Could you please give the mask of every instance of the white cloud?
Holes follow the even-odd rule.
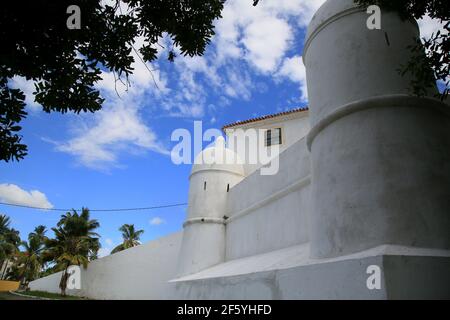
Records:
[[[215,23],[216,33],[204,56],[193,58],[177,57],[176,63],[178,75],[175,94],[162,101],[164,108],[169,111],[169,116],[196,117],[204,117],[208,95],[212,92],[219,94],[224,98],[232,98],[238,100],[249,100],[256,85],[252,83],[252,71],[266,75],[272,75],[276,79],[283,75],[286,80],[300,83],[302,89],[307,88],[304,79],[304,69],[294,66],[286,56],[289,51],[293,49],[297,35],[293,29],[299,27],[303,28],[307,26],[314,13],[325,0],[263,0],[254,8],[252,1],[230,0],[225,3],[221,18]],[[302,99],[306,99],[306,89],[302,91]],[[300,75],[292,74],[300,70]]]
[[[100,248],[98,252],[98,257],[101,258],[111,254],[112,249],[113,251],[114,246],[114,242],[111,238],[107,238],[104,240],[105,244],[105,245]]]
[[[284,55],[289,47],[289,42],[292,38],[292,32],[288,23],[281,19],[273,17],[265,17],[251,22],[245,29],[245,37],[241,40],[248,52],[245,58],[259,70],[266,73],[274,71],[277,67],[281,59]]]
[[[110,255],[110,254],[112,250],[111,248],[110,248],[103,247],[98,250],[98,257],[101,258],[105,257],[106,256]]]
[[[169,152],[159,140],[157,135],[143,118],[142,108],[148,105],[149,97],[157,97],[171,92],[167,85],[167,80],[164,75],[151,64],[144,64],[134,50],[132,54],[135,61],[132,65],[134,71],[127,84],[125,79],[118,79],[113,72],[102,72],[102,80],[96,85],[106,99],[102,109],[94,114],[78,117],[72,128],[72,136],[69,140],[62,142],[52,142],[57,145],[55,150],[73,155],[80,164],[92,169],[107,170],[111,167],[120,167],[120,154],[127,153],[136,154],[145,151],[153,151],[167,156]],[[142,43],[143,38],[137,38],[135,47]]]
[[[60,144],[55,148],[59,151],[71,154],[77,157],[80,163],[90,168],[97,169],[104,169],[112,165],[117,165],[120,152],[124,150],[139,151],[151,150],[163,154],[170,154],[159,142],[156,135],[142,120],[137,109],[123,103],[108,107],[96,113],[94,117],[94,125],[85,124],[76,130],[75,137],[66,142]]]
[[[33,190],[27,191],[14,184],[0,184],[0,199],[2,202],[21,205],[45,208],[48,209],[53,208],[53,206],[48,200],[45,194],[37,190]]]
[[[26,96],[25,101],[26,104],[28,109],[32,111],[36,111],[41,110],[42,106],[34,101],[34,97],[33,92],[35,91],[34,82],[31,80],[26,80],[26,78],[18,76],[14,76],[10,81],[9,85],[13,88],[18,88],[22,90]]]
[[[201,73],[213,80],[208,81],[212,85],[214,81],[218,81],[215,71],[206,67],[205,61],[201,58],[194,58],[192,61],[188,62],[188,58],[180,58],[179,61],[175,62],[175,68],[178,73],[177,86],[173,93],[159,98],[160,105],[167,113],[168,116],[175,117],[200,118],[204,116],[207,93],[205,87],[196,80],[197,73]]]
[[[155,226],[160,225],[166,222],[163,219],[159,217],[155,217],[153,218],[149,221],[150,225],[154,225]]]
[[[243,100],[249,100],[252,95],[251,90],[253,86],[251,77],[249,73],[245,71],[240,71],[233,68],[229,68],[226,72],[227,77],[228,81],[223,89],[223,93],[232,98]]]
[[[286,53],[291,47],[290,41],[293,37],[293,22],[303,28],[308,25],[314,13],[326,0],[263,0],[255,8],[251,1],[231,0],[226,2],[223,12],[223,18],[216,23],[216,36],[214,41],[217,47],[217,59],[219,63],[228,58],[235,59],[244,58],[263,72],[273,71]]]
[[[187,57],[181,56],[175,62],[177,67],[180,72],[185,72],[187,69],[193,73],[203,73],[210,84],[217,87],[221,86],[221,79],[217,72],[217,66],[213,64],[210,64],[204,56]]]
[[[282,65],[278,73],[278,76],[287,78],[292,81],[300,84],[301,96],[301,101],[307,101],[307,95],[306,74],[306,70],[302,60],[302,57],[297,55],[284,60]]]

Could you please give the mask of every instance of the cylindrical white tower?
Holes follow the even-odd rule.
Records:
[[[228,191],[244,178],[244,167],[237,155],[231,150],[225,147],[225,141],[223,137],[216,138],[215,146],[207,148],[196,157],[190,177],[190,182],[187,219],[184,224],[183,237],[178,266],[178,276],[191,274],[222,262],[225,258],[225,221]]]
[[[435,99],[410,96],[410,79],[408,75],[402,77],[397,70],[412,56],[408,47],[418,35],[418,27],[414,21],[402,21],[395,12],[381,12],[381,30],[369,30],[365,24],[369,16],[364,8],[357,7],[352,0],[328,0],[316,13],[309,27],[303,57],[306,69],[310,110],[311,131],[308,137],[308,144],[311,151],[312,178],[311,255],[316,258],[332,257],[352,253],[384,244],[393,244],[418,247],[450,249],[450,115],[448,106]]]

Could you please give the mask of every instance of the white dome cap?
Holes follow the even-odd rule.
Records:
[[[230,149],[226,148],[225,143],[225,139],[221,136],[216,138],[214,146],[206,148],[196,156],[194,163],[192,168],[191,175],[199,171],[212,170],[226,171],[244,176],[245,171],[244,170],[243,162],[239,156],[235,152]]]

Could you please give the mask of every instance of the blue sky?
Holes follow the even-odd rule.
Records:
[[[189,165],[176,165],[171,162],[170,151],[178,142],[171,142],[171,133],[180,127],[193,131],[193,120],[202,120],[204,130],[221,127],[231,122],[305,106],[307,102],[305,71],[301,59],[305,30],[310,18],[324,0],[264,0],[255,8],[251,0],[228,0],[223,13],[223,18],[216,23],[216,35],[203,56],[194,58],[177,57],[174,64],[166,61],[167,51],[160,48],[160,60],[146,66],[152,71],[152,75],[139,59],[135,58],[135,74],[130,78],[131,86],[128,90],[118,81],[115,88],[114,76],[106,71],[98,86],[106,100],[102,111],[92,114],[45,114],[32,98],[33,85],[20,78],[13,79],[12,85],[23,89],[27,95],[29,117],[23,121],[23,138],[29,148],[29,156],[17,163],[0,163],[0,201],[41,207],[68,208],[79,208],[83,206],[93,209],[143,207],[187,202]],[[186,206],[148,211],[92,213],[92,217],[99,220],[104,255],[121,242],[119,227],[126,222],[146,231],[140,239],[144,242],[180,230],[186,213]],[[23,239],[39,224],[54,227],[62,212],[57,212],[0,206],[0,212],[11,217],[13,227],[19,230]],[[166,38],[159,42],[166,48]],[[136,47],[143,40],[136,39]]]

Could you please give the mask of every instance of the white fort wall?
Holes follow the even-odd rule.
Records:
[[[81,290],[67,290],[67,294],[98,299],[165,299],[170,298],[168,281],[175,276],[177,260],[181,242],[182,233],[178,232],[142,245],[119,252],[91,262],[86,269],[81,268]],[[61,272],[30,282],[30,289],[50,292],[59,293],[59,283],[61,276]]]
[[[226,227],[226,260],[234,259],[279,249],[303,243],[308,241],[309,185],[310,164],[309,153],[306,146],[305,139],[301,139],[279,155],[279,172],[274,175],[261,175],[259,169],[231,189],[228,196],[227,208],[228,216]]]

